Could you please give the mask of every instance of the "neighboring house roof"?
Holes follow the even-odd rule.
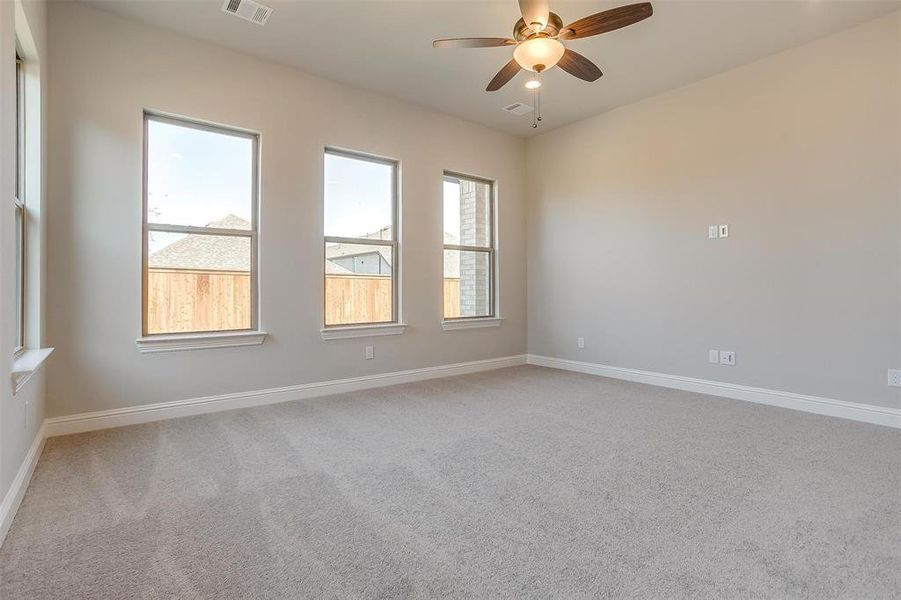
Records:
[[[326,246],[326,257],[330,260],[346,257],[364,255],[379,252],[389,265],[391,264],[390,251],[390,247],[385,247],[336,243]]]
[[[250,271],[250,240],[245,237],[193,234],[189,234],[150,254],[148,258],[148,267],[153,268],[228,271]],[[224,218],[205,225],[214,228],[250,230],[250,223],[246,220],[230,213]]]
[[[329,260],[325,265],[325,271],[327,275],[343,275],[354,274],[353,271]]]
[[[388,248],[382,247],[337,243],[326,245],[326,258],[330,260],[326,264],[326,274],[352,274],[353,272],[332,262],[336,258],[369,254],[373,252],[379,252],[390,267],[392,262]],[[444,268],[443,272],[445,277],[454,278],[459,278],[459,260],[455,260],[458,255],[451,253],[443,253]],[[368,239],[381,240],[390,240],[392,236],[392,228],[389,226],[361,237]],[[459,238],[448,232],[444,232],[444,244],[459,245]]]
[[[343,257],[369,254],[375,252],[379,252],[388,265],[392,266],[392,260],[390,254],[390,247],[383,247],[358,244],[330,243],[326,245],[326,258],[330,260],[326,268],[326,272],[329,273],[329,266],[332,259]],[[375,232],[369,233],[360,237],[364,239],[381,240],[392,240],[392,226],[387,226]],[[352,273],[352,271],[344,269],[347,273]]]
[[[229,214],[221,219],[207,224],[206,227],[226,229],[247,230],[251,230],[251,224],[244,218],[231,214]]]
[[[212,235],[189,234],[149,255],[148,264],[150,268],[181,269],[223,271],[250,271],[249,238]],[[326,274],[339,275],[353,274],[352,270],[333,262],[335,258],[368,254],[376,252],[380,253],[388,265],[392,264],[389,247],[368,246],[338,243],[326,245]],[[219,220],[209,223],[208,227],[227,229],[250,230],[250,224],[246,219],[230,214]],[[444,252],[444,276],[455,278],[459,277],[459,261],[453,259],[456,255]],[[368,234],[364,238],[378,240],[390,240],[392,236],[391,226]],[[444,232],[444,243],[456,245],[459,241],[454,235]]]

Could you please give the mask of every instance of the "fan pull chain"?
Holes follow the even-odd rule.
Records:
[[[532,128],[537,128],[536,116],[537,114],[538,90],[537,88],[532,90],[533,96],[533,101],[532,122],[531,124]]]

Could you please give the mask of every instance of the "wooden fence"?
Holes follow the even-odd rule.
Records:
[[[444,318],[454,318],[460,316],[460,278],[444,278],[444,290],[443,294],[444,302]]]
[[[326,325],[336,325],[354,323],[373,323],[390,321],[392,296],[391,281],[390,276],[366,275],[342,275],[326,275],[325,299]],[[459,295],[460,291],[459,278],[444,278],[443,297],[445,309],[445,317],[459,317]]]
[[[147,284],[147,334],[246,329],[251,327],[251,296],[250,273],[244,272],[156,269],[149,269]]]
[[[165,269],[148,269],[147,316],[147,334],[246,329],[251,326],[251,297],[250,274],[245,272],[202,271]],[[366,275],[327,275],[325,285],[325,321],[328,325],[390,321],[392,299],[391,278],[386,276]],[[459,301],[460,287],[458,278],[445,278],[443,289],[445,317],[459,317]]]
[[[325,325],[334,325],[361,323],[371,323],[391,321],[392,291],[392,281],[390,276],[366,275],[327,275],[325,283]]]

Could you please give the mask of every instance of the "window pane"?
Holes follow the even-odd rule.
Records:
[[[490,243],[490,220],[491,184],[460,179],[449,178],[444,181],[444,244],[488,247]]]
[[[444,318],[491,316],[491,290],[490,281],[491,273],[490,256],[489,252],[473,251],[444,250]]]
[[[24,310],[23,301],[24,279],[24,262],[25,258],[24,249],[24,208],[17,204],[15,207],[15,258],[16,262],[15,267],[15,297],[16,319],[16,329],[15,346],[18,348],[24,346]]]
[[[250,237],[149,232],[148,248],[147,297],[147,334],[249,329],[251,325],[251,241]]]
[[[251,229],[253,189],[253,142],[250,138],[224,134],[150,119],[148,123],[147,190],[147,222],[192,226],[205,226],[245,230]]]
[[[393,260],[392,247],[357,244],[325,243],[325,325],[336,325],[385,322],[392,322],[393,290],[392,270]]]
[[[394,166],[330,153],[325,153],[324,230],[326,236],[392,240],[394,181]]]
[[[16,196],[19,200],[24,201],[24,167],[25,149],[24,78],[21,63],[17,54],[16,71],[16,116],[17,120],[16,131]]]

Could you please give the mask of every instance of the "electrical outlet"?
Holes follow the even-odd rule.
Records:
[[[711,239],[717,239],[719,236],[719,226],[715,225],[712,225],[708,227],[708,238]]]
[[[719,354],[719,350],[709,350],[708,355],[708,359],[709,363],[716,364],[720,362]]]
[[[366,346],[365,349],[365,358],[366,360],[370,360],[374,358],[374,347],[372,346]]]
[[[578,337],[577,340],[577,347],[580,349],[584,349],[585,345],[585,341],[583,337]]]
[[[725,238],[729,237],[729,225],[727,224],[720,224],[718,230],[718,234],[719,238]]]
[[[888,369],[888,385],[894,387],[901,387],[901,369]]]
[[[719,360],[720,364],[735,366],[735,353],[732,351],[720,351],[719,356]]]

